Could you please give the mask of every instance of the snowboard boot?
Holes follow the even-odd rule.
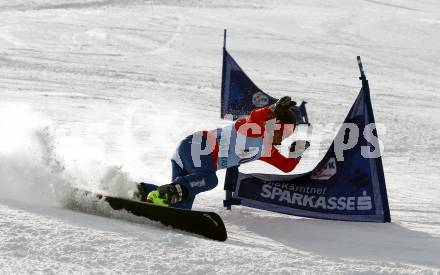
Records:
[[[149,193],[147,197],[147,202],[152,203],[158,205],[167,207],[170,206],[166,199],[161,198],[158,190],[154,190]]]
[[[187,193],[181,185],[177,184],[168,184],[157,187],[157,190],[155,190],[149,193],[147,197],[147,201],[155,204],[165,206],[169,206],[176,203],[181,201],[185,198],[187,197]]]

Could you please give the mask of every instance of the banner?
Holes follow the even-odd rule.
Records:
[[[343,142],[348,145],[348,140],[356,134],[354,130],[347,130],[344,123],[325,156],[313,170],[307,173],[295,175],[249,174],[240,173],[237,167],[228,169],[225,181],[225,188],[227,195],[224,205],[229,208],[233,205],[240,205],[282,213],[315,218],[355,221],[390,222],[390,214],[381,156],[373,157],[373,152],[378,153],[379,145],[376,131],[374,127],[374,119],[367,80],[363,78],[363,87],[347,116],[344,122],[358,127],[358,141],[352,148],[341,151],[335,150],[335,142]]]
[[[264,92],[254,84],[252,80],[247,76],[224,47],[223,49],[223,67],[222,78],[221,101],[221,119],[230,114],[234,120],[242,116],[248,115],[253,109],[263,107],[274,103],[278,100],[272,97]],[[297,114],[298,120],[300,124],[306,124],[310,125],[308,120],[307,113],[305,106],[306,102],[302,102],[299,106],[294,106],[293,111]]]

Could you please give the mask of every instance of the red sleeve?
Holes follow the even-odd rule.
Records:
[[[249,129],[244,128],[248,131],[245,133],[241,133],[244,134],[250,137],[259,137],[264,135],[266,121],[272,118],[272,113],[270,110],[269,106],[266,106],[266,107],[255,109],[245,118],[237,120],[235,124],[235,128],[238,132],[239,131],[240,127],[245,124],[252,123],[258,124],[261,130],[257,133],[253,132]]]
[[[251,122],[255,123],[260,124],[263,126],[264,126],[266,120],[270,119],[272,117],[272,113],[270,110],[269,106],[266,106],[266,107],[255,109],[252,111],[250,115],[246,118],[246,122],[250,123]]]
[[[258,160],[261,160],[276,167],[285,173],[287,173],[291,171],[296,167],[299,162],[299,160],[292,158],[287,158],[282,155],[278,150],[276,147],[272,146],[271,155],[270,157],[262,157]]]

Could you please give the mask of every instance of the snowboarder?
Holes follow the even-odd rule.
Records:
[[[256,160],[261,160],[274,166],[286,173],[292,171],[300,161],[302,153],[311,145],[308,141],[300,140],[293,142],[289,147],[289,157],[283,156],[274,145],[280,145],[282,141],[293,133],[297,124],[296,114],[291,109],[296,103],[290,97],[285,96],[272,105],[253,110],[250,115],[228,126],[210,131],[204,131],[195,133],[182,140],[171,159],[172,169],[172,183],[160,186],[144,183],[138,186],[141,199],[160,205],[191,209],[195,196],[199,193],[213,189],[219,183],[215,171]]]

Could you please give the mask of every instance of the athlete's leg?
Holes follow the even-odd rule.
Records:
[[[178,160],[172,160],[173,174],[173,183],[179,184],[186,190],[187,199],[182,202],[183,203],[187,202],[184,208],[191,207],[195,197],[198,193],[207,191],[212,189],[219,183],[215,171],[215,166],[211,154],[193,156],[191,151],[192,141],[192,135],[183,140],[177,149]],[[206,142],[206,138],[202,138],[201,144],[196,144],[202,149],[207,146]],[[200,161],[194,161],[195,157],[200,158]]]

